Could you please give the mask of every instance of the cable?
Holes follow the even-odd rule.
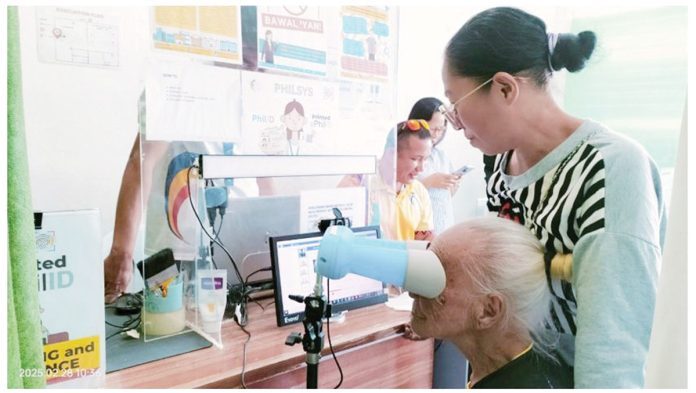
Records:
[[[262,268],[248,275],[244,281],[237,285],[228,284],[229,294],[226,309],[228,308],[234,311],[233,317],[240,326],[245,326],[248,322],[247,315],[248,301],[253,301],[257,304],[265,311],[265,307],[260,303],[254,299],[252,299],[250,295],[260,291],[273,288],[273,284],[265,284],[258,286],[253,286],[248,284],[248,281],[251,276],[261,271],[270,270],[270,268]]]
[[[250,295],[257,292],[273,288],[273,285],[265,284],[260,286],[254,287],[250,286],[248,287],[242,286],[242,291],[235,295],[233,301],[233,305],[235,306],[239,305],[240,317],[241,321],[237,321],[240,326],[245,326],[248,322],[247,314],[248,310],[248,303],[250,300],[254,302],[265,311],[265,307],[258,302],[257,300],[253,299]],[[237,316],[236,309],[234,316]],[[229,296],[228,301],[229,303]]]
[[[343,379],[343,374],[342,369],[338,361],[332,345],[331,339],[330,328],[330,316],[327,312],[326,320],[327,318],[327,334],[329,345],[330,350],[337,366],[340,374],[340,379],[338,384],[333,389],[337,389],[341,386]],[[330,308],[330,279],[327,279],[327,303]]]
[[[271,269],[271,267],[264,267],[266,268],[261,268],[253,272],[248,275],[247,276],[244,282],[245,287],[246,286],[248,285],[248,281],[250,277],[258,273],[265,271],[270,271]]]
[[[105,320],[105,324],[109,326],[122,329],[124,328],[124,324],[120,325],[114,324],[109,322]]]
[[[244,344],[243,349],[243,363],[241,375],[241,380],[242,388],[247,389],[247,387],[245,383],[245,375],[246,357],[246,353],[247,345],[249,342],[251,338],[251,333],[246,330],[239,322],[235,320],[237,324],[241,329],[247,335],[247,339]]]
[[[213,233],[215,234],[215,239],[218,240],[219,240],[219,234],[220,234],[224,219],[224,215],[221,215],[220,218],[220,223],[217,232]]]
[[[198,213],[193,204],[191,191],[190,186],[190,173],[193,168],[199,168],[195,165],[193,165],[188,168],[187,175],[187,188],[189,195],[189,200],[192,210],[205,234],[214,242],[220,246],[221,248],[227,255],[229,257],[236,274],[240,282],[243,282],[243,279],[234,261],[234,259],[229,252],[224,246],[223,244],[214,238],[209,234]]]
[[[120,328],[120,330],[116,331],[104,339],[107,340],[115,336],[133,329],[137,329],[141,323],[141,319],[140,314],[135,318],[129,315],[129,320],[120,326],[114,325],[105,321],[108,325],[115,327]],[[135,322],[135,326],[130,325]]]
[[[121,330],[120,330],[110,335],[105,338],[105,341],[108,340],[113,337],[122,333],[124,332]]]
[[[265,311],[265,307],[257,300],[253,299],[251,300],[258,305],[262,310],[263,311]]]
[[[204,233],[225,252],[229,259],[242,286],[241,296],[239,300],[239,305],[242,313],[241,317],[242,321],[237,321],[236,314],[234,319],[240,327],[246,325],[246,307],[248,295],[246,285],[236,264],[234,259],[224,245],[218,240],[209,234],[207,229],[203,223],[193,203],[190,185],[190,173],[193,168],[199,168],[195,165],[191,165],[187,171],[187,188],[189,195],[189,201],[191,208],[199,223]],[[228,302],[229,300],[229,294],[228,296]]]
[[[204,233],[214,242],[220,246],[230,259],[237,275],[241,283],[242,278],[236,265],[228,250],[224,246],[224,245],[214,238],[209,234],[198,213],[193,204],[192,195],[190,187],[190,173],[193,168],[199,168],[195,165],[193,165],[188,168],[187,175],[187,190],[189,194],[189,200],[191,208],[199,223]]]
[[[129,330],[135,329],[140,326],[141,320],[140,314],[135,318],[131,315],[127,321],[120,325],[113,324],[105,320],[105,324],[114,327],[119,328],[119,330],[106,337],[105,340],[107,340],[115,336],[128,331]],[[130,326],[135,322],[138,322],[134,326]]]
[[[213,234],[215,235],[215,239],[219,241],[219,236],[222,226],[224,218],[224,215],[221,215],[220,224],[217,231],[216,232],[213,226]],[[211,261],[215,269],[219,269],[214,259],[213,252],[213,242],[210,243],[211,253],[210,251],[211,257]],[[229,288],[229,282],[228,284],[228,290]]]

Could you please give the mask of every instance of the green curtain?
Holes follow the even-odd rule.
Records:
[[[8,360],[7,365],[8,388],[36,388],[45,386],[45,379],[31,369],[40,371],[44,368],[37,283],[36,256],[33,217],[23,116],[21,67],[18,10],[16,6],[10,6],[7,11],[8,25],[7,82],[8,94],[7,101],[8,123],[7,166],[8,216],[8,306],[7,319]]]

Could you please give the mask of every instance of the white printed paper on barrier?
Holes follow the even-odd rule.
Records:
[[[318,225],[321,219],[330,219],[335,218],[333,208],[338,208],[341,212],[343,217],[349,217],[353,227],[361,227],[366,225],[366,189],[363,187],[353,187],[349,188],[341,188],[304,191],[300,193],[300,231],[303,233],[314,232],[318,232]]]
[[[236,142],[239,138],[240,106],[240,71],[226,68],[200,65],[193,63],[155,62],[150,68],[146,82],[146,108],[147,140],[215,142],[214,141]]]
[[[326,76],[327,52],[326,19],[321,7],[290,5],[288,6],[257,6],[258,30],[258,64],[259,68],[275,69],[303,74]]]
[[[328,155],[343,154],[344,149],[334,143],[338,102],[338,86],[334,83],[251,72],[242,72],[242,150],[247,154],[288,155]]]

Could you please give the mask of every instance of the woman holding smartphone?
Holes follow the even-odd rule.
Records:
[[[455,172],[449,159],[439,144],[445,137],[447,126],[447,119],[437,110],[443,103],[439,99],[432,97],[425,97],[417,101],[412,108],[408,119],[424,119],[429,123],[433,144],[432,152],[424,164],[424,169],[418,178],[427,188],[432,203],[434,227],[434,234],[440,233],[454,224],[452,197],[457,190],[463,172]]]

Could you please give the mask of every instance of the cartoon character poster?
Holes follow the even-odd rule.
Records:
[[[341,147],[333,143],[333,135],[336,131],[336,115],[338,111],[338,86],[332,83],[259,73],[242,72],[242,150],[244,154],[288,155],[320,155],[341,154]]]

